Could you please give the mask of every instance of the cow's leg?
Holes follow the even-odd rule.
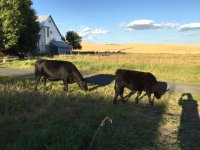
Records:
[[[46,80],[47,80],[44,76],[43,80],[43,84],[44,88],[43,86],[43,91],[46,92],[46,88],[47,90],[46,85]]]
[[[147,94],[148,96],[149,104],[153,106],[154,105],[154,101],[152,100],[151,99],[151,93],[148,92]]]
[[[118,86],[116,83],[114,88],[115,90],[115,94],[113,100],[113,104],[117,104],[117,99],[120,94],[120,90],[121,92],[123,88],[119,86]]]
[[[141,96],[142,91],[138,91],[137,93],[137,97],[135,99],[135,104],[138,104],[140,99],[139,98],[140,94]]]
[[[152,99],[152,104],[150,105],[154,105],[154,101],[155,97],[154,95]]]
[[[37,86],[40,80],[41,76],[36,76],[35,79],[35,85],[34,92],[38,91],[37,90]]]
[[[123,103],[125,103],[124,97],[123,96],[124,88],[121,88],[119,92],[120,92],[120,98]]]
[[[114,91],[115,89],[115,94],[113,100],[113,104],[117,104],[117,102],[118,92],[116,83],[115,82]]]
[[[67,92],[68,90],[68,84],[67,79],[65,79],[63,80],[64,86],[63,90]]]
[[[117,104],[117,100],[118,94],[115,90],[115,94],[113,100],[113,104]]]

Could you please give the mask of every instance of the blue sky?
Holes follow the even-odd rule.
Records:
[[[33,0],[33,7],[38,15],[51,15],[56,23],[61,33],[65,35],[67,31],[72,30],[78,32],[83,39],[83,41],[95,43],[145,43],[190,44],[200,44],[200,0],[56,0]]]

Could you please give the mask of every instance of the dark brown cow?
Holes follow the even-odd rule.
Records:
[[[62,88],[66,91],[68,91],[68,84],[73,83],[77,83],[81,89],[86,91],[88,90],[87,83],[86,81],[73,63],[66,61],[47,60],[44,60],[40,59],[36,61],[35,66],[35,77],[36,81],[35,86],[35,90],[33,91],[37,91],[37,86],[41,78],[43,79],[44,83],[44,90],[46,90],[46,81],[47,79],[53,81],[55,81],[62,80],[64,84],[64,88]]]
[[[115,105],[118,97],[119,95],[121,99],[124,102],[123,92],[125,87],[131,90],[132,91],[128,96],[130,99],[131,95],[132,95],[137,92],[137,96],[135,100],[135,102],[136,104],[140,102],[138,101],[145,96],[147,95],[149,100],[149,102],[152,106],[154,103],[154,97],[152,100],[151,97],[152,92],[156,98],[159,99],[161,98],[161,94],[158,85],[158,83],[155,77],[151,73],[145,72],[133,71],[129,70],[117,69],[115,75],[115,85],[114,90],[115,88],[115,94],[113,102]],[[147,93],[140,98],[138,97],[141,95],[142,91],[144,91]]]

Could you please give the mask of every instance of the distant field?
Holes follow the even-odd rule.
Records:
[[[133,43],[125,44],[99,44],[87,43],[83,42],[82,44],[81,42],[82,47],[82,51],[100,51],[98,52],[105,51],[111,51],[116,52],[118,51],[130,53],[162,53],[181,54],[200,54],[200,45],[181,45],[163,44],[137,44]]]

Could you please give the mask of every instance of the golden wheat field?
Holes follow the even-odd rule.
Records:
[[[82,46],[82,50],[80,51],[97,51],[101,52],[106,51],[116,52],[119,51],[129,53],[162,53],[181,54],[200,54],[200,45],[182,45],[164,44],[137,44],[133,43],[125,44],[98,44],[82,42],[81,44]]]

